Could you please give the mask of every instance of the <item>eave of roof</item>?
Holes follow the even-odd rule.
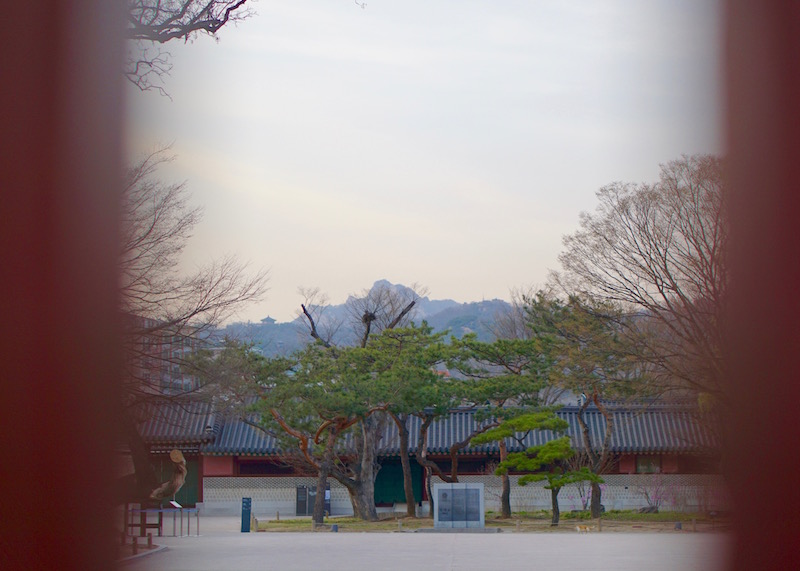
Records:
[[[213,441],[221,426],[220,420],[216,416],[210,403],[199,401],[191,401],[182,403],[164,403],[149,405],[143,415],[147,419],[139,423],[138,428],[144,440],[150,444],[162,448],[169,444],[182,448],[189,447],[199,447],[204,444]]]
[[[650,406],[644,407],[609,407],[614,424],[610,449],[614,453],[666,453],[689,454],[706,451],[715,447],[714,435],[698,420],[697,411],[689,407],[677,406]],[[281,455],[278,439],[249,423],[238,419],[226,419],[212,438],[203,441],[202,452],[209,455],[237,455],[260,456]],[[466,439],[478,427],[489,421],[476,422],[473,410],[453,410],[449,416],[436,419],[429,428],[427,440],[429,454],[448,454],[452,444]],[[542,444],[558,436],[549,431],[534,431],[506,441],[509,451],[520,451],[530,446]],[[592,406],[584,412],[593,448],[598,449],[602,443],[606,422],[599,410]],[[569,422],[568,434],[575,449],[583,448],[583,439],[577,418],[578,406],[561,408],[556,414]],[[400,454],[398,427],[392,422],[386,422],[382,436],[379,455],[391,456]],[[459,451],[459,455],[499,454],[499,443],[489,443],[477,446],[468,446]],[[421,419],[412,416],[409,420],[409,453],[416,451]]]

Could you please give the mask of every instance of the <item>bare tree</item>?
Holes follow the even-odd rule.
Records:
[[[413,284],[409,287],[391,285],[386,282],[378,282],[371,288],[349,296],[345,303],[344,311],[336,314],[330,311],[328,296],[323,294],[318,287],[301,287],[298,292],[305,298],[297,314],[303,324],[303,333],[326,346],[356,346],[365,347],[371,334],[378,334],[384,330],[404,326],[410,323],[415,315],[417,301],[426,294],[425,289],[417,284]]]
[[[721,354],[724,306],[726,301],[728,224],[726,217],[724,165],[720,158],[712,156],[686,156],[662,166],[660,178],[656,184],[611,184],[597,193],[600,203],[594,214],[581,214],[579,231],[564,238],[565,250],[560,257],[563,271],[552,276],[566,292],[599,299],[621,305],[630,317],[622,322],[642,361],[650,364],[665,390],[687,389],[724,399]]]
[[[157,179],[157,168],[172,159],[167,148],[161,148],[148,155],[127,171],[122,194],[121,234],[119,260],[121,303],[125,327],[124,346],[126,365],[122,394],[127,438],[130,442],[141,493],[144,480],[152,483],[146,451],[134,426],[144,415],[153,414],[152,404],[168,402],[180,404],[204,389],[186,373],[190,355],[208,344],[215,327],[246,303],[257,300],[265,293],[267,277],[265,270],[249,274],[246,265],[229,256],[209,264],[188,275],[181,274],[178,265],[180,257],[201,215],[200,209],[189,205],[185,184],[165,184]]]
[[[201,214],[201,208],[189,206],[185,184],[164,184],[156,178],[158,167],[171,160],[168,149],[161,148],[148,155],[128,171],[122,197],[122,235],[119,262],[122,309],[127,316],[128,361],[132,365],[127,375],[137,387],[136,392],[162,393],[164,387],[158,385],[159,380],[142,376],[153,371],[155,365],[168,365],[171,370],[184,364],[189,352],[206,342],[214,328],[246,303],[258,300],[265,293],[267,277],[265,270],[249,274],[246,266],[231,255],[215,261],[189,275],[179,273],[178,267],[181,255]]]
[[[342,326],[344,321],[341,316],[331,316],[328,310],[330,306],[328,296],[317,287],[300,287],[298,291],[305,299],[297,316],[301,318],[303,337],[308,336],[328,347],[334,343]]]
[[[493,318],[488,327],[496,339],[531,339],[531,333],[528,323],[527,314],[525,310],[525,299],[535,295],[536,288],[532,287],[526,288],[515,288],[510,291],[510,302],[509,307],[496,313]]]
[[[527,309],[530,300],[535,299],[538,291],[544,291],[531,286],[524,288],[515,288],[510,291],[510,307],[500,312],[496,313],[490,326],[490,330],[497,340],[507,340],[532,341],[536,336],[531,326],[530,316]],[[542,384],[538,394],[539,404],[543,406],[549,406],[555,404],[568,390],[557,383],[548,382]],[[515,372],[510,369],[506,372]]]
[[[164,76],[169,74],[171,67],[169,54],[161,48],[167,42],[178,39],[188,41],[200,34],[207,34],[216,37],[217,32],[226,24],[243,20],[252,14],[246,0],[127,0],[127,17],[126,38],[133,41],[124,73],[128,80],[142,90],[155,90],[167,95],[162,85]]]
[[[392,287],[384,283],[363,291],[360,295],[350,296],[346,303],[347,310],[355,337],[359,346],[365,347],[371,333],[378,334],[383,331],[408,324],[413,319],[416,302],[426,294],[425,290],[416,283],[409,287]]]
[[[366,348],[372,335],[409,324],[412,320],[417,300],[424,295],[424,290],[416,284],[409,288],[397,287],[381,282],[357,295],[351,295],[346,302],[346,317],[331,318],[325,314],[328,299],[316,288],[300,288],[306,300],[301,306],[301,314],[310,336],[336,355],[334,338],[346,320],[352,329],[352,337],[344,340],[361,348]],[[326,425],[329,437],[326,460],[317,466],[319,473],[318,489],[323,489],[329,474],[334,476],[348,488],[355,512],[369,520],[377,517],[374,504],[374,482],[377,475],[377,452],[386,419],[384,414],[374,414],[377,409],[354,421],[353,442],[354,457],[358,460],[355,478],[334,469],[334,442],[344,429],[344,425],[338,428],[331,424]],[[411,472],[406,448],[401,453],[409,514],[413,516],[414,504],[412,491],[409,496]],[[389,415],[392,419],[407,436],[406,415]],[[323,500],[318,496],[314,511],[314,521],[321,521]],[[340,420],[350,427],[351,419]]]

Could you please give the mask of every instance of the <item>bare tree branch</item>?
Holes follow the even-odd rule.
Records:
[[[397,316],[394,320],[393,320],[387,325],[386,329],[392,329],[396,327],[406,316],[411,311],[415,304],[417,300],[412,300]]]
[[[164,43],[177,38],[188,39],[194,34],[202,32],[213,35],[228,22],[244,19],[251,14],[245,8],[246,0],[128,0],[129,13],[127,21],[126,38],[132,40],[147,40],[153,42]]]
[[[310,328],[310,335],[316,340],[322,343],[326,348],[330,348],[331,346],[330,342],[322,338],[319,334],[317,330],[316,323],[310,312],[307,309],[304,304],[301,304],[302,311],[308,321]]]
[[[244,304],[260,299],[266,289],[266,271],[249,273],[246,266],[230,256],[214,261],[190,275],[182,275],[178,270],[181,255],[202,213],[200,208],[190,206],[185,184],[164,184],[157,179],[158,168],[173,159],[166,148],[159,148],[128,170],[122,196],[122,227],[119,260],[119,269],[122,310],[127,317],[125,342],[126,362],[125,400],[130,404],[157,399],[178,400],[202,389],[186,372],[192,354],[212,341],[213,329]]]
[[[552,276],[554,281],[567,292],[598,298],[624,307],[630,317],[622,322],[623,331],[639,349],[639,358],[650,365],[664,387],[709,393],[724,399],[721,349],[727,289],[726,251],[728,239],[724,185],[724,165],[718,157],[693,155],[663,165],[659,182],[652,185],[611,184],[597,192],[600,203],[595,213],[581,215],[579,231],[564,238],[566,250],[560,257],[563,271]]]
[[[207,34],[214,37],[221,28],[231,22],[238,22],[253,14],[246,4],[248,0],[127,0],[127,24],[124,37],[132,42],[131,50],[128,56],[124,71],[125,78],[142,91],[156,91],[165,96],[170,97],[164,87],[165,78],[171,70],[170,54],[157,47],[173,40],[180,39],[188,41],[200,34]]]

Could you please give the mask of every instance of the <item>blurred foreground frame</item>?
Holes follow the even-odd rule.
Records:
[[[0,293],[2,308],[2,395],[0,401],[2,468],[0,474],[0,566],[4,571],[27,569],[101,570],[114,568],[112,506],[114,422],[120,359],[117,286],[118,207],[121,158],[123,2],[100,0],[66,0],[59,2],[32,0],[4,4],[7,20],[2,36],[0,111],[3,125],[0,154],[0,246],[3,266]]]
[[[3,397],[0,401],[0,449],[4,454],[0,480],[0,566],[4,569],[112,569],[113,543],[111,520],[114,413],[120,354],[116,265],[117,223],[121,130],[122,2],[64,0],[58,3],[33,0],[5,5],[7,28],[2,36],[0,111],[3,116],[0,183],[3,193],[0,215],[2,342]],[[738,570],[798,569],[800,554],[794,543],[800,530],[799,458],[790,445],[800,441],[800,267],[800,232],[796,232],[800,200],[800,7],[793,1],[765,3],[727,0],[724,12],[726,113],[734,242],[728,352],[733,411],[723,422],[728,434],[729,480],[736,510],[733,549],[727,568]]]
[[[798,2],[749,2],[745,0],[728,0],[725,4],[726,115],[731,196],[732,248],[728,353],[727,359],[733,408],[723,422],[728,457],[727,470],[735,514],[733,550],[728,567],[735,570],[800,569],[800,552],[793,546],[800,531],[800,488],[797,481],[800,457],[791,445],[800,442],[800,366],[800,233],[797,229],[800,203],[800,13]]]

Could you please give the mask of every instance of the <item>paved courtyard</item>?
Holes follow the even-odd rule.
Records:
[[[331,570],[375,569],[388,570],[443,570],[532,569],[568,571],[641,571],[679,570],[684,571],[722,571],[724,551],[729,539],[724,534],[662,533],[545,533],[456,534],[426,533],[240,533],[240,519],[228,517],[207,517],[200,520],[201,536],[157,538],[156,543],[166,546],[165,550],[125,564],[123,571],[165,570],[174,571]]]

